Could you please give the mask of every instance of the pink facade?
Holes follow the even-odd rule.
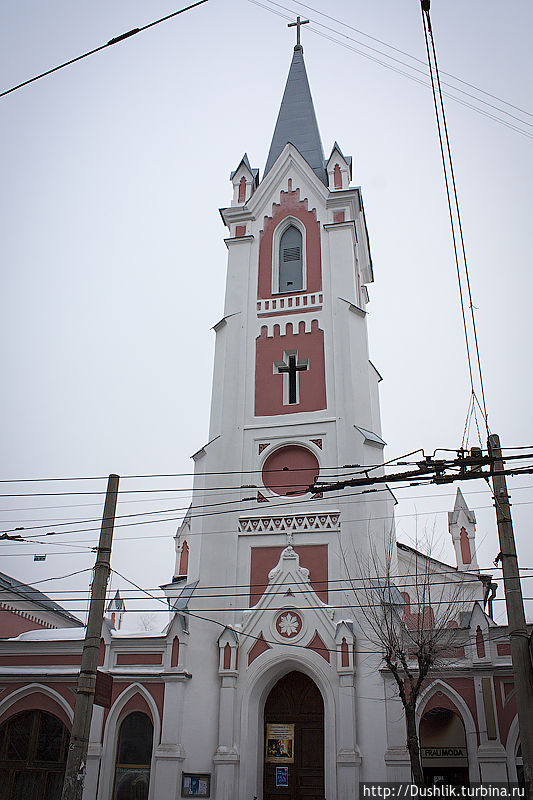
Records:
[[[319,327],[318,320],[311,320],[311,330],[306,332],[304,322],[299,322],[298,331],[294,331],[292,323],[287,323],[285,333],[281,334],[279,325],[274,325],[273,335],[269,337],[267,326],[262,327],[260,335],[256,341],[255,412],[256,416],[268,416],[321,410],[326,408],[326,396],[324,346],[324,333]],[[284,354],[288,351],[296,352],[299,361],[308,360],[307,369],[298,373],[298,395],[296,404],[289,404],[284,396],[284,374],[274,372],[275,363],[284,361]]]

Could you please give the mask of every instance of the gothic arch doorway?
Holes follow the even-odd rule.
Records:
[[[31,800],[60,800],[61,796],[70,735],[68,730],[59,718],[47,712],[37,709],[22,712],[11,717],[0,727],[0,797],[5,798],[31,798]]]
[[[264,775],[263,800],[324,800],[324,705],[320,691],[312,679],[297,670],[284,675],[274,686],[266,699],[264,714]]]
[[[450,709],[441,707],[434,707],[426,712],[423,716],[420,723],[420,741],[423,771],[426,781],[429,785],[448,784],[469,787],[468,755],[465,728],[461,717]]]

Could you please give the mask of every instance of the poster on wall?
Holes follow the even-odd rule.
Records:
[[[208,798],[210,795],[210,774],[198,774],[182,773],[182,789],[181,793],[182,797],[187,797]]]
[[[276,767],[276,781],[275,783],[276,787],[288,787],[288,773],[289,767]]]
[[[265,762],[275,764],[290,764],[294,763],[294,724],[267,723],[266,728],[266,749]]]

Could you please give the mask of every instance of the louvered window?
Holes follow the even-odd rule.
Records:
[[[299,247],[288,247],[283,250],[283,262],[292,261],[296,261],[300,260],[301,255]]]
[[[279,293],[287,293],[301,291],[303,287],[302,241],[302,236],[297,227],[290,225],[281,236],[279,254]]]

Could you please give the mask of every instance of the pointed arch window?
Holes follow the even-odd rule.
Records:
[[[64,724],[52,714],[39,710],[30,710],[11,717],[0,728],[0,798],[19,798],[26,797],[32,800],[60,800],[69,743],[70,735]]]
[[[279,293],[291,293],[303,290],[303,244],[301,232],[293,225],[289,225],[283,233],[280,239],[279,246]]]
[[[135,711],[127,715],[121,723],[118,736],[113,800],[147,800],[149,792],[150,775],[153,741],[153,725],[147,714]]]
[[[187,576],[188,572],[189,551],[189,547],[187,541],[184,541],[181,550],[178,576]]]

